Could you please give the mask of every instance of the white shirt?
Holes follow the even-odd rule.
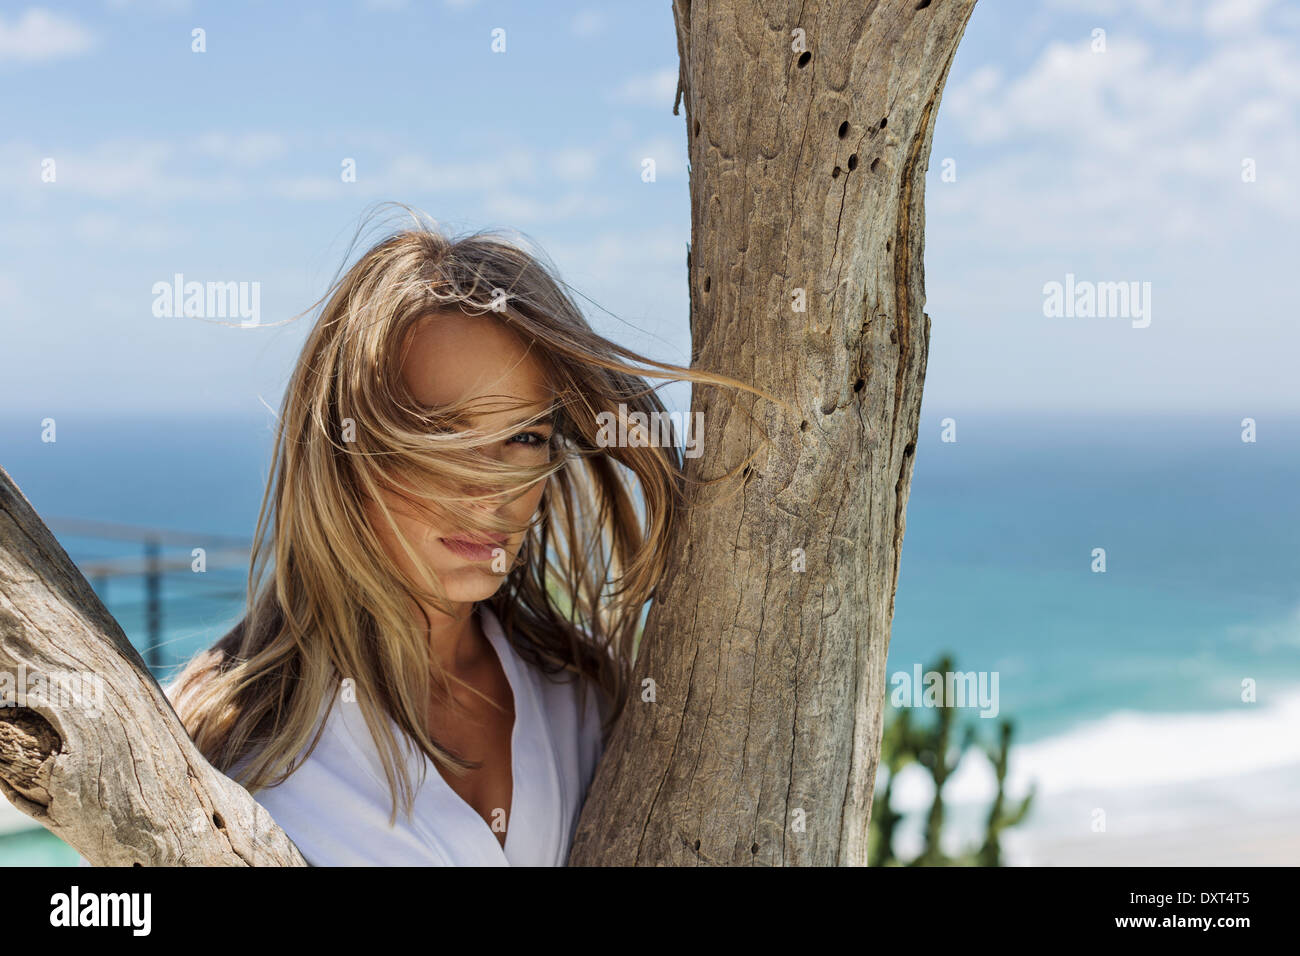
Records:
[[[312,865],[555,866],[565,866],[578,816],[603,748],[598,697],[602,692],[589,683],[584,712],[579,711],[579,682],[568,674],[546,675],[517,654],[490,608],[480,604],[482,628],[499,658],[514,696],[515,720],[511,741],[513,789],[504,849],[487,822],[449,786],[431,760],[411,746],[402,747],[415,795],[411,816],[404,816],[399,800],[396,826],[389,827],[390,793],[376,747],[357,703],[336,699],[316,750],[282,783],[253,794]],[[400,744],[404,737],[389,721]]]

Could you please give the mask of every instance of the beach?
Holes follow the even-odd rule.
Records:
[[[1012,750],[1006,791],[1011,800],[1022,798],[1034,784],[1035,800],[1027,820],[1004,834],[1002,844],[1007,865],[1213,866],[1300,865],[1300,689],[1290,688],[1271,705],[1246,705],[1217,712],[1157,713],[1121,711]],[[952,853],[983,838],[985,817],[997,787],[990,761],[974,751],[967,753],[945,787],[945,849]],[[907,814],[896,844],[904,860],[919,851],[921,824],[934,792],[930,774],[914,765],[901,772],[894,788],[893,808]]]

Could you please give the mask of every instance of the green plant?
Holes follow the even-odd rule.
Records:
[[[954,747],[956,708],[944,700],[934,710],[934,720],[919,726],[910,707],[894,708],[883,729],[880,764],[888,770],[887,779],[874,798],[871,817],[868,858],[871,866],[905,865],[920,866],[965,865],[1002,866],[1001,834],[1024,821],[1032,804],[1034,789],[1011,809],[1007,807],[1005,784],[1014,723],[1007,719],[1000,721],[998,742],[988,747],[978,742],[975,726],[969,723],[960,731],[961,745]],[[987,818],[986,833],[982,844],[952,858],[943,852],[941,842],[945,813],[943,793],[946,783],[968,749],[976,745],[995,767],[997,790]],[[934,793],[926,819],[922,852],[911,861],[900,861],[893,846],[897,827],[903,816],[892,807],[893,787],[899,772],[913,762],[925,767],[933,777]],[[945,674],[955,671],[952,655],[944,654],[930,670]]]
[[[1010,747],[1014,726],[1012,720],[1001,720],[1000,725],[1000,740],[999,745],[983,750],[994,765],[997,779],[997,792],[987,820],[985,840],[976,856],[977,865],[994,867],[1003,865],[1001,853],[1000,838],[1003,831],[1022,822],[1030,809],[1036,788],[1031,785],[1030,791],[1019,804],[1009,811],[1004,809],[1006,801],[1004,790]]]

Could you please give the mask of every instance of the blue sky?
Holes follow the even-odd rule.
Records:
[[[344,0],[315,4],[91,1],[0,7],[0,408],[19,416],[257,415],[278,403],[310,318],[284,323],[323,295],[367,206],[389,199],[417,206],[456,232],[491,226],[517,230],[551,256],[601,332],[658,358],[685,363],[689,354],[685,257],[690,218],[683,114],[672,115],[678,57],[668,1],[609,4]],[[979,410],[1210,412],[1229,419],[1300,411],[1300,326],[1290,285],[1300,245],[1300,4],[1259,0],[980,0],[955,60],[938,117],[927,185],[927,308],[933,322],[923,421]],[[153,285],[181,272],[190,280],[260,282],[262,328],[153,315]],[[1151,282],[1151,325],[1137,329],[1125,318],[1046,318],[1043,286],[1069,274],[1086,281]],[[206,53],[190,52],[193,28],[206,30]],[[356,159],[357,182],[340,181],[343,159]],[[57,181],[41,182],[42,160],[55,160]],[[506,52],[491,51],[493,29],[505,29]],[[644,158],[656,160],[655,182],[641,180]],[[1242,182],[1242,160],[1254,160],[1255,182]],[[1105,30],[1105,52],[1093,52],[1093,30]]]

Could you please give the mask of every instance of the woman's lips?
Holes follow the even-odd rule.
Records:
[[[504,548],[507,539],[503,534],[486,541],[482,539],[461,537],[445,538],[439,538],[440,542],[455,554],[470,560],[486,560],[492,558],[498,548]]]

